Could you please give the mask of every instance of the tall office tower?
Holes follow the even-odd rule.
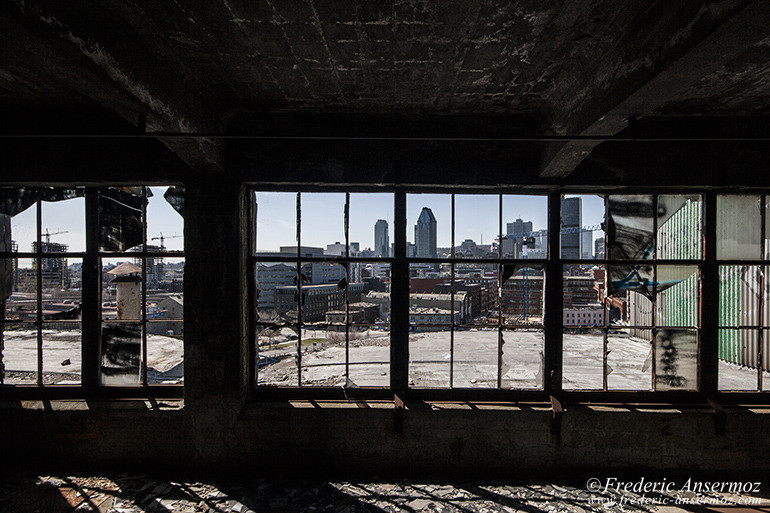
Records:
[[[378,219],[374,226],[374,242],[375,246],[374,248],[376,257],[389,257],[389,250],[390,246],[388,232],[388,224],[386,220]]]
[[[425,206],[419,216],[415,228],[415,243],[416,249],[415,253],[417,257],[437,258],[437,221],[431,209]]]
[[[579,259],[582,257],[581,252],[582,203],[582,198],[578,197],[573,197],[569,198],[562,198],[561,203],[561,257],[567,259]]]
[[[517,218],[513,223],[507,223],[506,226],[507,229],[506,234],[508,236],[512,236],[520,240],[527,234],[531,233],[533,230],[533,223],[530,221],[524,222],[521,218]]]
[[[593,251],[594,247],[593,240],[593,232],[590,230],[581,229],[581,258],[586,259],[593,259],[594,257]]]

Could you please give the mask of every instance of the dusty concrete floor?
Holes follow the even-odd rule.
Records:
[[[73,511],[111,513],[180,512],[252,513],[261,511],[292,512],[313,511],[343,513],[366,512],[520,512],[534,513],[560,511],[576,512],[643,511],[677,512],[684,511],[765,511],[770,504],[765,491],[738,494],[724,493],[694,493],[683,478],[667,493],[634,493],[605,487],[608,478],[599,478],[599,487],[590,481],[569,484],[547,482],[508,483],[498,482],[418,482],[410,481],[388,482],[320,481],[264,479],[242,480],[237,482],[168,480],[144,476],[113,473],[100,475],[14,476],[0,479],[0,510],[9,513],[65,513]]]
[[[457,331],[454,336],[453,386],[462,387],[497,387],[498,347],[498,333],[494,331]],[[652,357],[650,344],[619,333],[608,337],[607,383],[610,390],[650,390],[652,386]],[[502,387],[516,389],[534,389],[542,386],[543,338],[541,331],[503,332]],[[410,333],[410,385],[417,388],[450,387],[451,340],[448,332]],[[602,337],[593,335],[564,334],[564,389],[602,389]],[[389,386],[387,333],[373,332],[352,340],[349,350],[349,385],[366,386]],[[345,343],[320,343],[303,347],[302,384],[340,386],[345,383]],[[259,354],[279,360],[259,368],[260,385],[297,385],[296,345],[295,341],[289,346],[272,350],[263,348]],[[726,390],[756,390],[757,371],[719,361],[720,387]],[[686,375],[695,375],[696,359],[684,354],[679,363],[679,370]],[[302,337],[314,339],[322,338],[324,333],[308,331]],[[770,373],[765,373],[765,380],[770,383]]]

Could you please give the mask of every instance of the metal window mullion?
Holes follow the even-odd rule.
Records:
[[[758,345],[757,358],[757,369],[758,373],[757,380],[758,391],[763,391],[763,357],[764,331],[762,327],[764,323],[765,284],[767,279],[766,272],[766,266],[762,265],[759,270],[760,276],[758,308],[758,336],[757,341]],[[761,219],[760,242],[761,259],[764,263],[766,259],[765,235],[766,231],[766,206],[767,196],[760,196],[761,201],[760,208]]]
[[[391,270],[391,343],[390,347],[391,369],[391,388],[394,395],[401,397],[408,389],[409,339],[409,266],[406,255],[406,193],[404,187],[400,185],[395,188],[394,199],[394,233],[395,237],[394,258]]]
[[[143,386],[147,386],[147,311],[146,307],[147,303],[147,270],[148,258],[142,256],[142,266],[141,273],[142,279],[141,284],[142,288],[141,293],[142,302],[141,309],[141,350],[142,354],[141,359],[141,382]],[[145,254],[148,250],[147,243],[147,187],[142,186],[142,247]],[[153,259],[153,265],[157,265]]]
[[[451,224],[450,245],[450,254],[451,258],[450,265],[450,324],[450,364],[449,387],[454,389],[454,344],[455,322],[454,312],[455,290],[455,230],[456,226],[455,219],[455,194],[451,194],[450,203]]]
[[[35,258],[37,270],[36,276],[37,290],[36,299],[37,313],[36,320],[37,336],[36,340],[37,350],[37,386],[43,386],[43,350],[42,327],[43,314],[42,291],[42,274],[43,270],[42,261],[42,205],[39,188],[36,191],[36,218],[37,232],[36,236],[37,244],[37,249]]]
[[[718,340],[719,284],[718,267],[716,259],[717,225],[717,195],[715,191],[710,191],[705,194],[704,209],[704,258],[701,268],[701,288],[700,293],[701,303],[699,339],[700,389],[707,397],[716,393],[718,389]]]
[[[82,344],[81,355],[82,363],[81,367],[82,381],[86,397],[94,397],[98,391],[99,383],[100,338],[101,326],[101,273],[100,258],[98,253],[99,247],[98,188],[88,187],[85,190],[86,254],[83,260],[81,284],[81,328]]]
[[[608,298],[606,293],[608,289],[607,285],[609,280],[609,270],[606,264],[607,258],[607,230],[603,229],[604,235],[605,253],[603,259],[605,263],[604,267],[605,277],[603,319],[602,335],[603,343],[603,357],[602,378],[603,382],[602,387],[604,391],[608,391],[608,374],[607,370],[608,364],[608,327],[609,325]],[[609,206],[608,195],[604,195],[604,220],[606,225],[608,217],[608,212]]]
[[[349,245],[350,244],[349,227],[350,193],[346,191],[345,196],[344,218],[345,256],[346,261],[344,266],[345,272],[345,288],[344,292],[345,304],[345,371],[346,385],[351,382],[350,377],[350,367],[349,369],[350,355],[349,337],[350,329],[350,312],[349,297],[350,267],[349,260],[350,256]]]
[[[301,252],[301,193],[297,191],[296,202],[296,229],[297,251],[297,261],[296,265],[297,273],[297,328],[298,332],[297,345],[297,366],[298,386],[302,387],[302,330],[303,326],[302,319],[302,305],[303,301],[302,292],[302,275]]]
[[[259,377],[259,347],[256,332],[257,313],[255,301],[256,289],[256,259],[254,255],[256,254],[256,239],[258,206],[256,202],[256,192],[250,189],[247,190],[248,199],[247,210],[249,217],[249,221],[247,229],[247,244],[249,244],[247,274],[248,278],[247,296],[249,332],[247,338],[249,342],[248,354],[249,370],[249,387],[251,391],[257,386]]]
[[[502,388],[503,349],[503,340],[502,291],[503,284],[502,277],[502,265],[498,265],[498,351],[497,374],[497,389]],[[502,227],[503,195],[499,193],[498,242],[498,258],[502,258]]]
[[[548,193],[548,260],[545,267],[545,302],[544,323],[545,345],[544,352],[545,360],[543,382],[544,392],[552,396],[559,394],[562,388],[563,336],[563,320],[562,316],[563,294],[563,275],[560,246],[561,210],[561,194],[557,191]]]

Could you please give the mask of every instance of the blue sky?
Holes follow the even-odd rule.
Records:
[[[280,247],[296,244],[296,193],[257,192],[257,248],[262,251],[273,251]],[[302,245],[324,247],[332,242],[344,242],[344,193],[302,193]],[[490,244],[498,235],[499,195],[461,195],[457,194],[455,202],[456,216],[456,245],[469,238],[478,243]],[[389,222],[389,238],[393,243],[393,195],[389,193],[350,193],[350,240],[361,244],[362,249],[373,247],[374,225],[379,218]],[[414,242],[414,225],[423,207],[430,207],[437,219],[437,243],[439,247],[449,247],[451,243],[451,196],[447,194],[408,194],[407,199],[407,240]],[[547,199],[543,196],[503,195],[503,234],[506,230],[505,224],[521,218],[525,221],[532,221],[534,230],[545,229],[547,225]],[[600,224],[604,216],[604,200],[597,196],[582,196],[583,200],[583,226]]]

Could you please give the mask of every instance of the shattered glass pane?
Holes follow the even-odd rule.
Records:
[[[428,326],[424,326],[409,331],[409,386],[415,388],[450,388],[450,370],[451,352],[450,333],[449,329],[432,328]]]
[[[41,225],[42,252],[85,252],[85,199],[83,190],[67,189],[50,189],[43,195]],[[37,245],[35,240],[33,247]]]
[[[261,386],[298,386],[297,359],[297,347],[299,330],[296,326],[280,327],[256,326],[256,341],[257,345],[255,353],[257,354],[256,370],[257,384]]]
[[[81,338],[82,332],[79,320],[71,321],[62,320],[55,322],[44,322],[42,330],[43,342],[43,384],[72,385],[79,385],[81,381]]]
[[[717,195],[717,259],[759,259],[761,250],[761,212],[760,195]]]
[[[672,266],[662,265],[657,267],[658,296],[656,305],[657,311],[657,326],[698,326],[700,280],[697,266]]]
[[[500,239],[500,226],[499,195],[455,195],[455,221],[454,248],[455,258],[499,258],[498,247],[492,243]]]
[[[393,256],[391,248],[395,238],[394,233],[394,195],[390,193],[351,193],[349,207],[349,256],[353,258],[358,257],[368,258]],[[325,252],[329,255],[344,255],[344,238],[339,245],[327,243]]]
[[[33,252],[33,245],[37,239],[37,220],[35,204],[36,193],[33,189],[19,188],[0,188],[0,224],[3,228],[0,243],[0,250],[5,251]]]
[[[184,377],[184,322],[169,320],[167,321],[148,321],[146,325],[147,333],[147,384],[182,384]]]
[[[758,357],[759,353],[759,330],[749,329],[720,329],[718,339],[718,386],[718,390],[755,391],[759,389]]]
[[[143,236],[143,223],[142,210],[143,204],[142,187],[110,187],[98,189],[98,213],[100,230],[99,237],[99,250],[106,252],[121,252],[141,245]]]
[[[607,284],[607,292],[609,296],[622,297],[629,292],[633,292],[648,298],[652,298],[653,294],[653,270],[652,266],[646,265],[624,264],[615,264],[613,265],[608,265],[609,276],[609,280]]]
[[[719,266],[719,313],[718,318],[719,326],[757,326],[759,322],[759,309],[761,278],[759,266],[735,266]]]
[[[608,257],[614,259],[649,259],[653,257],[654,241],[654,208],[652,195],[609,195],[607,204],[608,212],[607,239]]]
[[[502,258],[514,258],[543,259],[547,258],[548,243],[547,222],[548,216],[547,207],[548,201],[547,196],[503,195],[503,211]]]
[[[697,390],[698,368],[698,336],[696,330],[671,329],[658,329],[655,338],[656,378],[656,391],[671,390]]]
[[[630,265],[612,265],[608,266],[609,279],[608,286],[608,296],[606,301],[608,323],[612,326],[652,326],[652,314],[651,287],[653,276],[652,266]]]
[[[175,207],[184,206],[176,202],[184,199],[184,188],[149,187],[151,195],[149,195],[146,209],[147,223],[147,251],[184,251],[184,220],[180,213]],[[181,196],[175,195],[169,196],[166,192],[173,189],[181,189]],[[170,196],[175,203],[167,201]]]
[[[658,240],[657,257],[661,259],[700,259],[702,255],[702,220],[703,204],[701,195],[659,195],[658,200]]]
[[[2,214],[14,217],[25,211],[35,204],[37,197],[37,191],[35,188],[21,187],[0,187],[0,214]],[[34,236],[35,232],[34,227],[29,241],[34,240]],[[33,213],[32,221],[36,220]]]
[[[184,219],[184,208],[185,188],[178,186],[172,186],[167,188],[163,194],[164,198],[173,209]]]
[[[13,385],[33,385],[37,383],[37,328],[35,324],[30,322],[7,322],[0,324],[2,348],[2,363],[4,370],[3,383]]]
[[[498,366],[499,330],[494,328],[456,327],[454,334],[454,354],[453,387],[462,388],[497,388]]]
[[[140,384],[141,357],[141,346],[142,326],[138,323],[103,323],[101,335],[100,381],[102,385],[111,385],[134,386]]]
[[[591,328],[565,328],[563,336],[563,389],[568,390],[603,390],[604,342],[604,336],[601,329]]]
[[[255,192],[254,197],[254,215],[256,219],[255,238],[255,248],[257,253],[268,253],[283,254],[288,257],[296,257],[297,253],[297,193],[271,192]]]
[[[502,387],[510,389],[543,389],[544,361],[544,332],[540,329],[519,329],[517,330],[503,330]]]
[[[501,308],[504,324],[508,326],[534,326],[543,324],[543,314],[545,277],[542,267],[529,267],[504,265],[502,276],[504,280],[501,292]],[[494,302],[489,307],[494,308]]]
[[[652,390],[652,362],[653,354],[651,336],[647,338],[637,337],[626,331],[617,331],[608,335],[607,348],[607,384],[609,390]],[[651,334],[651,330],[645,330],[646,332]]]

